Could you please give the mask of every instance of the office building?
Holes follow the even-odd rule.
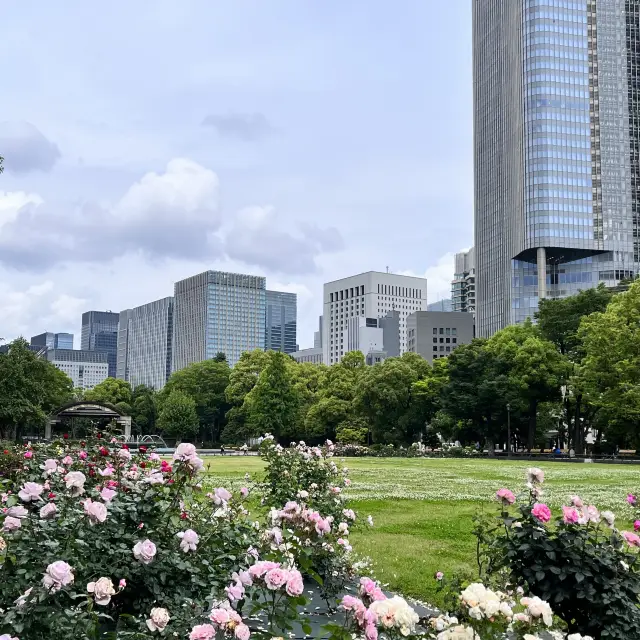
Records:
[[[127,309],[120,312],[119,316],[117,340],[116,378],[127,381],[129,380],[128,357],[128,346],[129,324],[131,317],[132,309]]]
[[[400,349],[400,312],[396,310],[391,310],[384,316],[378,319],[378,326],[382,329],[383,333],[382,341],[385,357],[399,357],[401,352]]]
[[[47,332],[31,337],[30,343],[32,346],[45,347],[48,349],[73,349],[73,341],[74,337],[73,334],[67,333],[60,333]]]
[[[102,352],[107,354],[107,359],[109,367],[109,377],[116,377],[117,367],[117,352],[118,330],[119,314],[108,311],[104,312],[100,311],[89,311],[82,314],[81,346],[81,350]]]
[[[426,310],[429,311],[452,312],[452,299],[443,299],[436,302],[428,304]]]
[[[168,297],[132,309],[123,311],[120,315],[121,321],[118,336],[118,361],[117,366],[118,374],[131,384],[132,388],[142,384],[160,391],[165,385],[171,373],[173,326],[173,297]]]
[[[297,349],[297,295],[293,293],[273,291],[267,290],[265,298],[265,349],[287,353],[294,353]]]
[[[447,357],[458,345],[470,343],[474,337],[474,320],[473,315],[465,312],[441,312],[419,311],[409,315],[407,319],[407,331],[408,351],[419,354],[431,363],[436,359]]]
[[[322,338],[323,340],[323,316],[319,316],[318,325],[318,331],[314,332],[314,348],[318,348],[322,349],[323,345]]]
[[[344,354],[348,352],[348,335],[349,318],[357,317],[376,319],[383,317],[390,311],[399,311],[399,331],[400,353],[406,351],[406,316],[414,311],[426,309],[427,299],[427,281],[423,278],[376,272],[367,272],[325,284],[323,294],[323,353],[324,363],[330,365],[339,362]]]
[[[264,277],[213,271],[208,271],[175,283],[174,293],[172,370],[177,371],[192,363],[212,358],[219,352],[224,353],[231,367],[237,362],[243,352],[258,349],[263,350],[265,346],[265,331],[266,281]]]
[[[46,354],[46,358],[57,368],[67,374],[73,383],[73,387],[86,390],[91,389],[106,379],[109,373],[108,354],[104,352],[88,350],[54,349],[49,349]]]
[[[475,314],[476,301],[475,288],[475,251],[472,247],[469,251],[455,254],[454,262],[455,266],[454,278],[452,282],[452,290],[451,311],[464,312]]]
[[[297,351],[290,354],[293,359],[300,363],[323,364],[323,353],[322,348],[318,348],[314,347]]]
[[[640,3],[623,0],[477,0],[473,3],[475,228],[477,287],[476,316],[479,336],[488,336],[506,325],[522,321],[534,314],[542,297],[565,297],[602,282],[613,287],[623,278],[637,275],[640,256],[640,151],[640,84],[637,77],[640,64]]]
[[[379,327],[377,318],[366,318],[362,315],[348,318],[347,325],[347,352],[354,351],[359,351],[366,355],[373,351],[383,351],[383,329]]]

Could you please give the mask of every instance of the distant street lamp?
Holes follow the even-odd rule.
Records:
[[[509,402],[506,406],[507,410],[507,420],[508,436],[507,451],[508,457],[510,457],[511,451],[511,440],[510,417],[510,413],[511,407]]]

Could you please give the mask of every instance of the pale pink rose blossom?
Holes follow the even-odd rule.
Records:
[[[160,459],[160,457],[158,453],[152,452],[153,453],[149,454],[149,459],[152,461],[159,461]]]
[[[53,592],[57,592],[63,587],[73,584],[74,580],[74,576],[72,572],[72,568],[65,561],[57,561],[48,565],[42,581],[44,587]]]
[[[28,502],[35,501],[39,500],[41,495],[44,490],[43,485],[33,482],[26,482],[18,493],[18,495],[23,502]]]
[[[596,524],[600,522],[600,512],[595,506],[591,505],[586,508],[586,514],[591,522],[596,523]]]
[[[157,552],[156,545],[148,539],[140,541],[134,546],[133,551],[134,557],[143,564],[150,564],[153,560]]]
[[[230,619],[229,610],[222,608],[215,608],[210,612],[209,619],[217,625],[222,626],[226,625]]]
[[[288,595],[294,597],[298,596],[302,594],[304,589],[304,585],[302,576],[298,570],[294,569],[289,572],[289,577],[286,584],[286,591]]]
[[[7,515],[16,518],[23,519],[27,517],[29,512],[26,508],[21,505],[17,505],[10,508],[6,511]]]
[[[249,640],[250,636],[250,630],[248,626],[244,623],[240,623],[235,627],[234,632],[235,638],[238,640]]]
[[[580,509],[584,507],[584,503],[580,497],[576,495],[572,497],[571,502],[573,506]]]
[[[180,546],[183,552],[194,551],[197,549],[197,545],[199,541],[199,537],[197,533],[191,529],[187,529],[186,531],[175,534],[181,539]]]
[[[78,454],[79,459],[84,460],[88,457],[87,451],[81,450]]]
[[[57,508],[55,503],[51,502],[48,503],[40,509],[39,514],[41,519],[50,519],[54,518],[57,512]]]
[[[316,522],[315,527],[316,532],[321,536],[325,534],[330,532],[331,528],[329,522],[325,519],[321,519]]]
[[[95,502],[88,498],[84,502],[84,509],[85,513],[89,518],[90,524],[93,525],[104,522],[107,517],[107,508],[102,502]]]
[[[146,620],[146,624],[150,631],[156,631],[162,632],[168,624],[170,617],[169,612],[164,608],[151,608],[150,617]]]
[[[29,587],[16,601],[15,599],[14,603],[19,610],[24,607],[28,600],[28,598],[33,590],[33,587]],[[0,636],[0,640],[3,638]]]
[[[219,505],[227,502],[231,499],[232,495],[229,491],[224,488],[216,488],[214,491],[213,500],[214,504]]]
[[[128,449],[119,449],[117,453],[118,457],[122,460],[127,461],[131,460],[132,456],[132,455]]]
[[[58,462],[54,459],[47,459],[41,467],[44,471],[43,476],[46,477],[56,472],[58,468]]]
[[[72,496],[78,496],[84,494],[84,484],[86,481],[86,476],[82,472],[74,471],[75,472],[70,472],[65,475],[64,478],[67,488]]]
[[[496,498],[501,501],[505,505],[512,505],[515,501],[515,496],[509,489],[504,488],[499,490],[496,494]]]
[[[289,576],[289,572],[285,570],[278,567],[270,570],[266,573],[264,578],[267,588],[271,590],[276,590],[285,585],[288,580]]]
[[[216,631],[212,625],[208,624],[201,625],[196,625],[191,631],[189,636],[189,640],[212,640],[215,636]]]
[[[87,591],[92,594],[93,594],[96,604],[103,606],[108,605],[111,600],[111,596],[115,595],[115,590],[111,579],[107,577],[101,577],[98,581],[87,583]]]
[[[232,575],[232,580],[235,582],[239,582],[245,586],[252,586],[253,582],[251,575],[248,571],[241,571],[238,573],[234,572]]]
[[[107,468],[98,471],[101,476],[103,477],[107,477],[112,476],[115,472],[114,468],[112,467],[105,467]]]
[[[194,445],[190,443],[181,443],[176,449],[173,455],[174,460],[186,461],[190,458],[196,455],[196,449]]]
[[[242,487],[240,490],[241,495],[242,497],[246,497],[248,494],[248,490],[246,487]]]
[[[260,561],[257,562],[249,568],[249,573],[252,578],[259,578],[265,575],[269,571],[275,568],[281,567],[279,563],[268,561]]]
[[[107,503],[111,501],[117,494],[115,490],[105,487],[100,491],[100,497]]]
[[[7,532],[9,533],[15,531],[21,527],[21,520],[10,516],[8,516],[4,519],[3,528],[3,532]]]
[[[563,520],[565,524],[573,524],[577,523],[580,518],[580,516],[576,508],[563,506]]]
[[[62,459],[62,464],[66,466],[71,466],[73,463],[73,459],[68,455]]]
[[[243,598],[245,591],[243,586],[240,582],[236,582],[231,584],[225,588],[228,597],[230,601],[239,600]]]
[[[635,547],[640,547],[640,537],[636,534],[631,532],[623,531],[621,533],[624,538],[629,545]]]

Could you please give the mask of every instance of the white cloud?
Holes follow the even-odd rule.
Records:
[[[20,210],[27,205],[38,205],[43,202],[42,198],[36,194],[27,193],[23,191],[9,192],[0,191],[0,230],[4,224],[15,221]]]
[[[31,171],[50,171],[60,156],[60,152],[56,144],[51,142],[32,124],[25,122],[0,122],[0,148],[4,157],[5,166],[7,170],[16,173],[27,173]]]
[[[427,286],[428,302],[432,303],[447,298],[451,298],[451,284],[454,274],[454,253],[448,252],[439,258],[436,263],[429,266],[423,273],[418,273],[410,270],[398,272],[401,274],[427,278]]]

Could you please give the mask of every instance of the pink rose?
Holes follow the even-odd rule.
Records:
[[[7,516],[4,520],[3,527],[3,532],[13,532],[21,527],[21,520],[17,518],[11,516]]]
[[[541,522],[545,523],[550,521],[551,517],[551,512],[549,508],[546,504],[536,503],[533,508],[531,512],[533,516]]]
[[[444,573],[440,571],[437,571],[435,575],[435,579],[438,581],[442,581],[444,577]]]
[[[196,449],[194,445],[190,443],[181,443],[176,449],[173,456],[175,460],[185,461],[192,457],[196,455]]]
[[[234,633],[236,640],[249,640],[250,636],[250,632],[249,627],[245,624],[240,622],[235,628]]]
[[[360,578],[360,593],[363,595],[372,596],[377,586],[375,582],[371,578],[365,577]]]
[[[248,494],[248,490],[246,487],[242,487],[240,490],[241,495],[242,497],[246,497]]]
[[[378,636],[378,632],[377,628],[375,624],[367,624],[365,628],[365,636],[366,640],[377,640]]]
[[[372,595],[372,600],[375,601],[382,601],[387,599],[387,597],[382,591],[380,588],[376,588],[373,594]]]
[[[197,549],[197,545],[199,541],[199,537],[197,533],[191,529],[187,529],[185,532],[180,532],[176,535],[181,539],[180,546],[183,552],[194,551]]]
[[[227,502],[231,499],[232,495],[229,491],[223,488],[216,488],[214,491],[213,501],[215,505],[220,505]]]
[[[74,471],[76,472],[70,472],[64,476],[65,483],[67,488],[72,496],[78,496],[84,494],[84,484],[86,481],[86,476],[81,472]]]
[[[40,509],[39,514],[41,519],[50,519],[54,518],[57,512],[57,508],[55,503],[51,502],[48,503]]]
[[[84,502],[84,510],[89,519],[91,525],[104,522],[107,516],[107,507],[102,503],[98,502],[94,502],[90,499],[86,499]]]
[[[239,582],[235,582],[237,583],[233,583],[225,588],[228,597],[230,601],[239,600],[243,598],[245,591],[243,585]]]
[[[27,502],[36,501],[40,499],[40,495],[44,490],[44,486],[34,482],[26,482],[18,493],[18,495],[23,502]]]
[[[24,454],[24,458],[29,459],[33,457],[33,452],[29,450],[26,450]]]
[[[505,505],[512,505],[515,501],[515,496],[509,489],[504,488],[497,491],[496,495],[497,499],[501,501]]]
[[[304,587],[302,576],[298,570],[294,569],[289,572],[289,578],[286,584],[286,591],[289,596],[295,597],[300,595],[303,593]]]
[[[88,457],[87,451],[81,450],[78,454],[79,459],[84,460]]]
[[[321,536],[325,534],[325,533],[329,533],[331,529],[330,525],[328,521],[324,519],[321,519],[316,522],[315,527],[316,532]]]
[[[571,500],[572,505],[577,508],[583,508],[584,504],[582,500],[579,496],[573,496]]]
[[[137,542],[133,549],[134,558],[143,564],[150,564],[153,560],[157,552],[156,545],[148,539]]]
[[[627,501],[631,506],[635,506],[637,501],[636,497],[634,495],[630,494],[629,493],[627,497]]]
[[[640,530],[640,520],[636,520],[634,523],[634,531],[636,531]]]
[[[20,519],[23,519],[27,517],[29,512],[26,508],[21,505],[17,505],[9,508],[6,512],[8,516]]]
[[[217,625],[222,626],[226,625],[230,619],[229,610],[222,608],[213,608],[208,618]]]
[[[106,502],[110,502],[117,494],[117,492],[112,489],[106,487],[101,490],[100,495],[102,499]]]
[[[103,606],[108,605],[111,600],[111,596],[115,595],[115,590],[111,579],[107,577],[102,577],[96,582],[91,582],[87,584],[87,591],[93,594],[96,604]]]
[[[574,524],[578,522],[580,516],[577,510],[573,507],[569,507],[563,506],[563,520],[565,524]]]
[[[349,595],[345,595],[342,600],[341,603],[342,606],[346,611],[355,610],[364,605],[361,600],[353,596]]]
[[[73,463],[73,459],[68,455],[64,457],[62,461],[62,464],[66,466],[71,466]]]
[[[273,569],[272,569],[266,573],[264,578],[267,588],[271,590],[276,590],[278,589],[287,583],[289,576],[289,572],[285,570],[278,567]]]
[[[634,533],[630,532],[622,531],[622,535],[630,546],[640,547],[640,536]]]
[[[112,467],[106,467],[105,469],[101,470],[99,470],[99,474],[103,477],[107,477],[113,475],[115,471]]]
[[[237,573],[235,571],[232,575],[232,579],[234,582],[238,582],[244,586],[252,586],[253,582],[251,575],[248,571],[241,571]]]
[[[280,564],[269,561],[261,561],[257,562],[249,568],[249,573],[252,578],[259,578],[265,575],[269,571],[275,568],[280,567]]]
[[[120,589],[124,589],[125,588],[127,583],[126,584],[126,579],[122,578],[124,579],[120,579],[119,583],[119,587]]]
[[[212,640],[215,636],[215,629],[212,625],[208,624],[201,625],[196,625],[191,631],[189,636],[189,640]]]
[[[72,568],[65,561],[57,561],[48,565],[42,581],[43,585],[48,589],[53,592],[59,591],[62,587],[70,585],[74,582],[74,576],[72,572]]]
[[[149,459],[152,461],[156,461],[160,460],[160,456],[156,453],[154,452],[149,455]]]

